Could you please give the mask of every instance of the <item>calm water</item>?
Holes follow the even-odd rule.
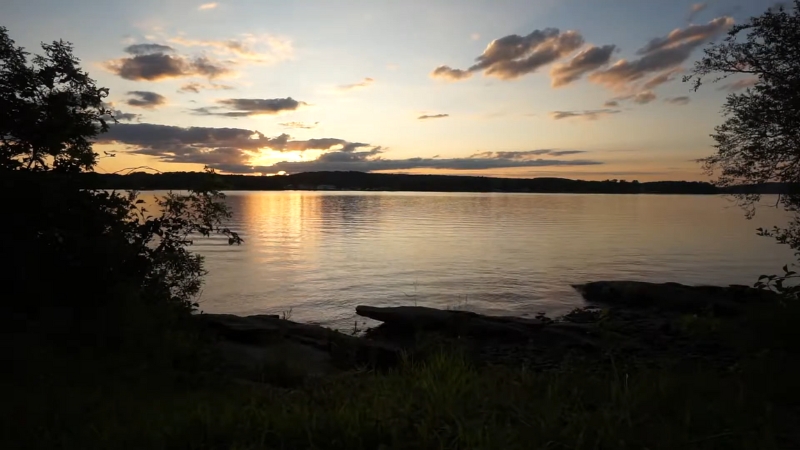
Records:
[[[767,238],[755,237],[754,228],[776,224],[782,219],[776,210],[764,207],[751,222],[727,198],[707,196],[573,195],[438,193],[286,192],[233,192],[227,197],[235,215],[231,228],[240,231],[246,243],[240,247],[228,246],[222,238],[199,241],[195,248],[207,257],[208,278],[200,303],[203,311],[242,314],[277,313],[291,309],[293,320],[318,322],[338,326],[352,326],[355,305],[420,305],[468,309],[488,313],[534,314],[540,310],[559,315],[582,302],[570,284],[595,280],[622,279],[692,283],[752,283],[761,273],[774,273],[793,258],[790,251]]]

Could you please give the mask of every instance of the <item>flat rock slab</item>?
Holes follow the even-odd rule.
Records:
[[[418,331],[435,331],[450,332],[455,334],[482,337],[502,336],[511,337],[526,337],[545,326],[545,322],[535,319],[528,319],[513,317],[493,317],[465,311],[442,310],[433,308],[414,306],[386,307],[361,306],[356,306],[356,314],[382,322],[385,326]]]
[[[641,308],[649,308],[678,313],[700,313],[710,310],[719,315],[735,315],[741,312],[744,305],[778,301],[779,297],[773,292],[739,285],[723,286],[692,286],[675,283],[653,283],[633,281],[598,281],[573,286],[589,303],[606,306],[616,306],[634,309]]]

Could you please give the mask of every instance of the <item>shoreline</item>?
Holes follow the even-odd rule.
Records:
[[[777,294],[741,285],[719,286],[691,286],[675,283],[652,283],[632,281],[601,281],[572,286],[582,295],[587,304],[561,317],[552,318],[541,315],[531,318],[511,316],[490,316],[467,311],[438,309],[418,306],[376,307],[361,305],[356,308],[357,315],[382,323],[378,326],[348,334],[318,325],[294,322],[275,315],[238,316],[227,314],[201,314],[194,317],[219,336],[218,348],[234,372],[245,378],[254,370],[272,364],[286,364],[311,377],[330,375],[360,367],[384,370],[396,367],[405,355],[425,354],[431,346],[457,348],[479,365],[523,366],[535,370],[554,369],[572,357],[594,358],[613,348],[622,355],[655,360],[667,357],[697,357],[729,364],[736,358],[731,352],[702,341],[690,342],[680,324],[695,319],[723,320],[740,318],[749,307],[777,303]],[[608,344],[608,329],[617,329],[616,343]]]

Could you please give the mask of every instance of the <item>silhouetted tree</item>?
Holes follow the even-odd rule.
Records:
[[[58,40],[50,44],[41,44],[45,55],[37,55],[29,60],[29,54],[15,44],[4,27],[0,27],[0,139],[0,167],[10,169],[22,167],[31,170],[41,170],[76,171],[93,169],[97,156],[92,150],[91,138],[108,129],[109,112],[104,106],[103,100],[108,94],[108,89],[96,87],[95,83],[78,65],[79,60],[73,56],[71,44]]]
[[[715,128],[716,153],[702,161],[708,174],[717,175],[715,184],[720,187],[771,182],[786,183],[793,188],[779,197],[779,204],[788,211],[796,213],[800,210],[800,196],[795,188],[800,179],[800,0],[795,0],[792,9],[782,6],[768,9],[765,13],[731,29],[724,40],[707,48],[704,55],[684,81],[694,80],[696,90],[707,76],[713,76],[712,81],[717,82],[733,75],[748,76],[754,84],[741,93],[730,92],[722,110],[725,122]],[[776,227],[772,230],[758,230],[761,235],[772,237],[796,250],[800,250],[800,217],[796,216],[787,228]],[[741,193],[736,195],[750,218],[755,212],[755,205],[760,199],[760,193]],[[795,296],[797,291],[784,289],[784,282],[795,275],[784,266],[784,275],[763,278],[774,287]]]
[[[0,198],[4,213],[0,226],[2,255],[9,264],[0,276],[4,277],[3,292],[13,314],[22,312],[31,317],[39,317],[44,310],[66,310],[74,323],[88,322],[94,332],[100,323],[116,332],[124,327],[109,316],[111,310],[121,320],[133,320],[131,315],[115,306],[121,303],[139,310],[139,318],[156,316],[155,311],[188,312],[195,308],[194,296],[199,292],[204,274],[202,257],[187,250],[195,235],[225,234],[231,244],[242,242],[237,234],[221,226],[230,215],[211,171],[197,177],[188,194],[167,194],[149,206],[135,193],[85,189],[79,180],[95,168],[97,157],[92,148],[92,139],[113,125],[113,119],[103,102],[109,90],[99,87],[79,66],[70,44],[62,41],[42,45],[44,55],[31,56],[10,39],[6,28],[0,27]]]

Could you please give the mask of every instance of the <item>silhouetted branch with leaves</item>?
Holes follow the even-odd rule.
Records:
[[[794,0],[792,9],[783,6],[770,8],[763,14],[733,27],[723,41],[706,49],[704,55],[684,81],[693,81],[696,90],[709,75],[712,82],[718,82],[731,76],[743,74],[754,79],[754,85],[741,93],[730,93],[722,109],[725,121],[715,128],[716,153],[702,160],[703,166],[709,175],[716,175],[715,186],[722,187],[771,182],[785,183],[789,190],[778,197],[777,205],[796,216],[785,228],[776,227],[771,230],[758,229],[759,235],[771,237],[795,250],[800,250],[800,221],[797,216],[800,206],[800,194],[797,190],[797,184],[800,180],[800,0]],[[783,275],[765,276],[759,280],[758,287],[770,287],[782,293],[796,297],[799,292],[791,286],[795,276],[787,267]],[[760,193],[742,193],[735,196],[750,218],[754,216]]]

